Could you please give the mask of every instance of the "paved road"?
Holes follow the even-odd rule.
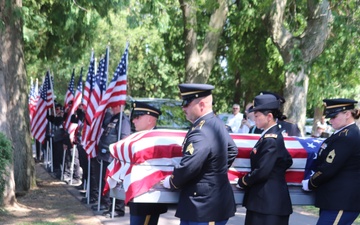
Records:
[[[316,224],[317,217],[312,215],[306,214],[301,212],[301,207],[294,207],[294,213],[290,217],[290,221],[289,225],[312,225]],[[98,219],[102,222],[103,225],[129,225],[129,210],[126,206],[126,212],[124,217],[116,218],[110,219],[112,218],[106,218],[103,216],[101,210],[100,212],[94,211],[94,213]],[[159,221],[159,225],[179,225],[179,219],[175,217],[176,205],[171,205],[167,213],[161,215]],[[237,206],[237,211],[235,216],[229,219],[227,225],[239,225],[244,224],[245,212],[245,208],[241,206]],[[80,200],[83,197],[77,189],[73,187],[68,186],[68,190],[77,198]],[[86,205],[90,209],[91,205]]]
[[[294,213],[290,217],[290,221],[289,225],[312,225],[316,224],[317,218],[316,216],[306,214],[302,213],[301,207],[294,207]],[[93,211],[94,213],[99,220],[100,220],[103,225],[130,225],[129,220],[129,210],[126,206],[126,212],[124,217],[114,218],[113,219],[102,216],[102,212]],[[159,221],[159,225],[179,225],[179,218],[175,218],[176,205],[170,206],[167,213],[161,215]],[[239,205],[235,216],[229,219],[227,225],[240,225],[244,224],[245,212],[245,208]],[[75,197],[80,201],[84,197],[76,188],[71,186],[67,186],[68,191]],[[85,205],[91,210],[92,205]]]
[[[301,214],[297,212],[295,212],[291,215],[290,220],[290,225],[312,225],[316,224],[317,219],[318,218],[314,216]],[[176,208],[175,207],[171,207],[168,211],[167,213],[163,214],[160,216],[159,225],[178,225],[179,223],[179,219],[175,217],[174,216]],[[107,225],[129,225],[129,214],[127,206],[126,208],[127,211],[125,216],[121,218],[116,218],[112,219],[104,218],[104,217],[100,215],[96,216],[101,220],[102,224]],[[237,211],[235,216],[229,219],[227,225],[239,225],[244,224],[245,214],[245,208],[238,205],[237,210]]]

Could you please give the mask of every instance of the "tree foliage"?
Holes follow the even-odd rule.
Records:
[[[55,76],[55,93],[60,98],[65,92],[72,68],[76,67],[77,75],[83,65],[86,72],[92,47],[98,60],[104,53],[106,46],[110,46],[110,64],[109,75],[111,76],[123,51],[126,41],[130,43],[128,86],[129,95],[136,97],[161,97],[178,98],[177,84],[185,81],[186,71],[185,63],[186,57],[185,50],[183,14],[179,2],[167,0],[137,1],[89,1],[63,2],[44,1],[40,3],[28,0],[24,1],[25,39],[25,51],[29,76],[42,77],[46,70],[50,69]],[[285,85],[285,71],[295,70],[304,59],[300,49],[294,48],[291,53],[295,59],[290,64],[284,63],[283,57],[270,38],[265,17],[270,11],[273,1],[246,0],[229,2],[228,15],[219,44],[213,67],[208,82],[215,85],[215,106],[218,111],[225,111],[234,102],[245,104],[252,101],[253,97],[263,90],[269,90],[283,95]],[[319,104],[319,99],[337,93],[341,90],[351,90],[357,84],[358,66],[356,59],[358,55],[358,27],[359,20],[358,1],[351,0],[342,5],[333,1],[331,7],[334,19],[332,33],[324,51],[319,58],[309,64],[310,87],[308,97],[308,115],[312,112],[313,106]],[[283,26],[297,38],[301,38],[307,28],[309,16],[308,6],[313,7],[304,0],[287,1]],[[218,1],[203,1],[190,1],[196,9],[196,28],[197,40],[196,51],[200,52],[204,46],[206,34],[210,29],[209,21],[213,11],[218,5]],[[333,81],[334,85],[329,85],[329,80]]]
[[[358,47],[360,43],[359,39],[360,33],[360,6],[358,1],[348,1],[348,4],[340,4],[334,1],[332,6],[334,18],[332,32],[327,44],[326,48],[323,53],[314,63],[312,67],[310,81],[308,110],[310,110],[309,114],[311,115],[311,110],[322,105],[322,99],[329,98],[343,97],[350,98],[359,99],[359,81],[360,71],[359,73],[360,64],[359,60],[360,52]]]

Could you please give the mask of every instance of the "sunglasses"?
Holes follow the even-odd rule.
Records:
[[[341,113],[345,114],[347,111],[343,111],[338,113],[334,116],[330,117],[328,118],[330,119],[334,119]]]
[[[132,116],[132,119],[138,119],[142,116],[147,114],[145,113],[137,113],[137,114]]]
[[[185,100],[184,99],[181,106],[184,107],[188,107],[195,98],[191,99]]]

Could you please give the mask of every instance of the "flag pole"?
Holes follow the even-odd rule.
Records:
[[[98,204],[97,211],[100,211],[100,204],[102,192],[102,187],[101,189],[103,177],[102,175],[103,171],[103,160],[101,160],[100,163],[100,167],[99,180],[98,197]],[[107,85],[108,77],[108,73],[109,57],[109,44],[106,49],[106,57],[105,55],[106,61],[106,72],[105,70],[106,78],[106,83]]]
[[[121,137],[122,124],[123,114],[123,113],[125,109],[125,105],[121,105],[119,117],[120,117],[119,120],[118,139],[117,137],[118,142],[119,141]],[[112,200],[112,207],[111,218],[114,218],[115,207],[115,203],[116,199],[115,196]],[[126,70],[128,67],[128,58],[126,58]],[[129,44],[128,41],[125,48],[126,49],[127,49]],[[125,56],[128,57],[128,55]],[[126,73],[127,75],[127,70]]]
[[[50,122],[50,132],[51,130],[50,137],[50,154],[51,164],[50,169],[52,173],[53,171],[53,147],[52,143],[53,139],[52,134],[52,125]],[[47,75],[49,78],[49,83],[51,91],[52,98],[53,102],[52,104],[53,108],[53,114],[55,117],[55,112],[54,95],[54,91],[51,77],[50,70],[48,70],[48,75]],[[50,108],[49,110],[51,110]]]

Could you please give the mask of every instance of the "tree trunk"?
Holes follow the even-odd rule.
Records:
[[[184,29],[185,53],[185,66],[186,72],[185,81],[188,83],[206,83],[209,77],[214,64],[220,37],[227,17],[228,9],[227,0],[218,0],[218,8],[214,10],[210,18],[202,50],[201,48],[200,54],[197,49],[198,45],[198,40],[197,31],[202,25],[198,26],[196,13],[198,8],[194,0],[179,0],[181,9],[183,13]]]
[[[0,18],[4,25],[0,29],[0,35],[1,39],[0,46],[0,77],[1,83],[7,85],[1,85],[0,98],[1,109],[0,114],[0,131],[6,134],[13,144],[14,153],[14,157],[13,165],[10,166],[8,179],[4,201],[5,204],[11,204],[15,203],[15,192],[25,192],[29,190],[35,179],[34,172],[34,162],[32,156],[31,142],[29,124],[28,99],[27,92],[28,94],[23,50],[22,27],[22,23],[20,14],[22,5],[22,0],[0,0]],[[13,184],[15,178],[15,187]]]
[[[315,107],[313,119],[314,123],[313,121],[312,133],[310,134],[314,135],[316,131],[317,127],[317,122],[320,121],[323,115],[324,109],[323,107],[317,106],[319,107]]]
[[[299,128],[302,133],[302,136],[304,136],[304,127],[306,119],[306,108],[307,96],[309,81],[308,75],[304,71],[304,69],[302,69],[296,73],[287,71],[285,73],[286,78],[285,83],[284,95],[286,99],[286,103],[284,105],[284,109],[285,115],[289,118],[289,122],[297,124]]]
[[[303,131],[306,115],[306,100],[309,82],[308,73],[311,62],[322,53],[327,39],[328,39],[331,30],[331,26],[332,19],[329,2],[326,0],[321,1],[315,0],[307,0],[307,9],[308,13],[307,26],[303,34],[298,37],[293,36],[284,26],[284,14],[286,11],[287,0],[274,0],[272,9],[267,18],[269,30],[272,39],[281,54],[285,64],[290,65],[289,70],[285,72],[285,84],[284,97],[286,100],[284,107],[284,112],[290,120],[296,122],[299,126],[300,130]],[[299,52],[300,49],[300,56],[295,56],[293,52]]]

